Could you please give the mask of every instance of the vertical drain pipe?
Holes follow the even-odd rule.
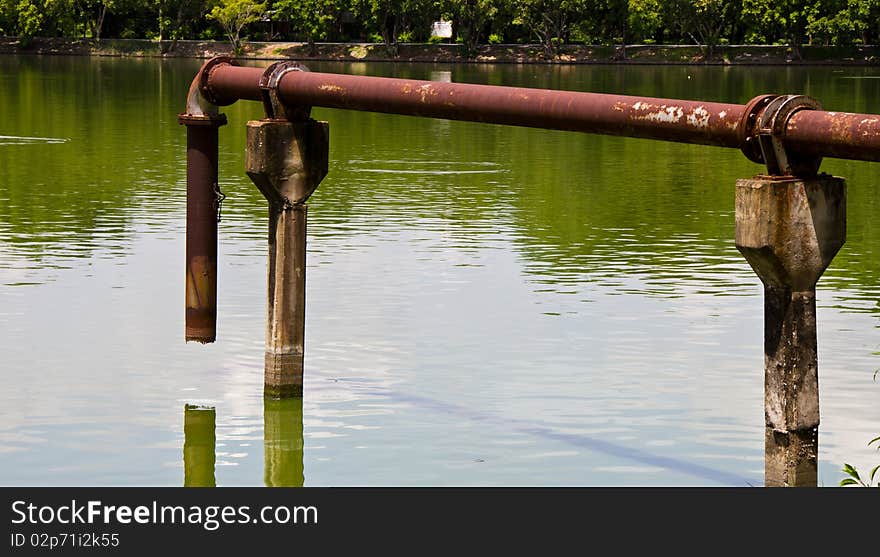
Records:
[[[186,242],[186,289],[185,340],[203,343],[215,342],[216,334],[217,265],[217,233],[220,204],[223,197],[218,185],[218,128],[226,123],[225,115],[219,113],[216,105],[207,100],[202,94],[201,87],[211,68],[219,63],[229,63],[230,59],[216,58],[206,63],[192,82],[187,100],[187,112],[178,116],[179,123],[187,127],[187,209]]]

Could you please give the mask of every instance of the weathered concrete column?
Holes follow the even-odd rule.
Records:
[[[264,479],[266,487],[302,487],[304,483],[303,450],[303,398],[276,399],[264,397]]]
[[[215,478],[215,418],[216,414],[214,408],[186,404],[184,411],[184,487],[215,487],[216,483]]]
[[[845,183],[842,178],[821,175],[814,178],[766,177],[738,180],[736,190],[736,245],[765,285],[765,330],[764,335],[765,369],[765,486],[816,486],[816,459],[818,448],[819,407],[815,295],[815,284],[845,241],[846,220]]]
[[[797,430],[785,432],[776,431],[771,427],[765,427],[765,487],[816,487],[818,483],[818,434],[817,427],[803,430]]]
[[[310,120],[296,121],[263,120],[247,122],[246,172],[269,202],[268,295],[264,395],[272,397],[302,396],[305,320],[306,226],[306,201],[327,173],[329,149],[329,128],[327,123]]]

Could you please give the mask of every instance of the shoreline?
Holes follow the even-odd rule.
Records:
[[[397,45],[397,56],[389,56],[385,45],[372,43],[316,43],[312,49],[307,43],[289,42],[244,42],[242,53],[235,57],[242,60],[285,60],[355,62],[376,62],[548,64],[585,64],[752,65],[814,65],[869,66],[880,64],[880,46],[800,46],[798,55],[788,46],[762,45],[727,45],[715,47],[712,59],[706,59],[703,48],[693,45],[562,45],[556,57],[548,58],[540,45],[531,44],[481,45],[475,57],[466,57],[462,46],[457,44],[426,44],[404,43]],[[228,41],[155,41],[143,39],[104,39],[100,43],[85,39],[34,38],[26,47],[15,37],[0,38],[0,55],[67,55],[74,56],[207,59],[219,55],[232,55],[232,50]]]

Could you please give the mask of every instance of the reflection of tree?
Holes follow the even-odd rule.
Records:
[[[26,57],[1,57],[0,75],[15,77],[0,80],[0,105],[4,118],[0,132],[5,135],[67,139],[62,143],[33,142],[0,146],[0,241],[9,243],[13,252],[34,259],[89,256],[93,251],[121,246],[133,220],[149,225],[151,212],[167,212],[184,201],[175,192],[184,175],[183,134],[174,119],[198,61],[179,64],[177,71],[168,71],[164,64],[151,60],[126,60]],[[150,203],[149,211],[137,211],[144,203]]]
[[[693,278],[720,293],[743,282],[733,267],[754,278],[734,246],[733,192],[736,179],[759,173],[763,170],[732,149],[464,123],[441,129],[435,123],[404,117],[334,111],[320,116],[331,121],[331,172],[312,200],[314,220],[330,219],[309,229],[319,235],[337,223],[349,223],[352,234],[365,219],[372,225],[407,214],[404,225],[419,224],[417,217],[448,218],[450,234],[490,235],[509,221],[529,274],[543,281],[581,281],[616,273],[638,276],[659,293],[681,295],[681,278]],[[455,80],[510,85],[742,103],[767,90],[816,95],[830,109],[872,112],[880,111],[877,80],[836,80],[832,69],[649,67],[615,67],[587,70],[571,66],[536,69],[528,66],[498,65],[488,69],[455,68]],[[873,220],[879,200],[871,193],[873,164],[827,159],[822,169],[847,178],[849,186],[848,241],[819,285],[855,289],[873,297],[880,283],[880,258],[874,257]],[[364,168],[425,169],[426,153],[449,170],[474,170],[479,163],[495,163],[500,174],[369,174]],[[333,233],[349,233],[342,226]]]
[[[541,280],[580,280],[612,272],[639,276],[646,282],[665,283],[665,293],[681,293],[678,280],[689,265],[738,281],[718,264],[747,266],[733,247],[733,194],[735,180],[762,171],[735,150],[468,123],[454,123],[400,116],[315,109],[315,117],[331,121],[331,171],[310,201],[310,235],[352,236],[374,232],[390,221],[396,227],[440,226],[451,239],[493,240],[503,228],[524,258],[526,273]],[[0,145],[0,239],[12,252],[34,259],[86,256],[108,245],[122,246],[134,223],[150,225],[155,214],[176,211],[182,219],[185,135],[175,118],[199,61],[93,60],[70,58],[0,57],[0,73],[16,77],[0,81],[0,105],[6,107],[2,134],[70,138],[65,144]],[[880,80],[837,78],[870,71],[851,69],[842,74],[832,68],[614,67],[491,65],[454,67],[454,81],[743,103],[761,92],[811,93],[830,109],[875,113],[880,111]],[[819,285],[846,288],[877,299],[880,272],[874,219],[880,200],[873,192],[875,167],[869,163],[827,160],[822,170],[846,177],[849,185],[848,241]],[[243,173],[244,121],[260,117],[259,103],[242,102],[224,109],[231,123],[221,130],[220,183],[230,196],[224,205],[222,234],[249,234],[265,238],[265,202]],[[368,74],[420,79],[449,66],[391,64],[367,66]],[[346,64],[313,62],[312,71],[348,72]]]

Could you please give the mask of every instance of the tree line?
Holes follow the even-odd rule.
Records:
[[[711,51],[721,44],[785,44],[796,48],[801,45],[852,45],[880,43],[880,0],[391,0],[89,0],[0,0],[0,35],[18,37],[25,43],[34,37],[62,37],[98,40],[105,38],[138,38],[174,42],[182,39],[229,40],[237,51],[244,40],[322,42],[383,42],[393,55],[397,44],[413,42],[460,42],[468,53],[474,53],[481,44],[539,43],[552,56],[563,44],[697,44]],[[439,20],[452,22],[452,38],[431,37],[432,23]]]

